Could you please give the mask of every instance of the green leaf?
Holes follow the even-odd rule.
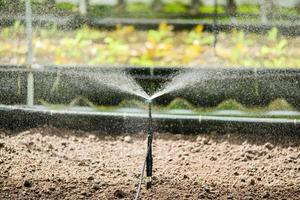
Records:
[[[275,41],[277,40],[278,36],[278,29],[274,27],[275,28],[273,28],[268,32],[267,36],[268,40],[276,42]]]
[[[266,55],[270,53],[271,51],[271,49],[270,48],[266,46],[262,46],[260,52],[262,53],[260,54]]]

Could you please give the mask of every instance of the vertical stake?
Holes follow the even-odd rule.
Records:
[[[26,0],[25,4],[26,10],[25,12],[26,16],[26,26],[27,46],[27,60],[26,62],[28,74],[27,75],[27,105],[29,106],[33,106],[34,102],[34,78],[32,70],[33,56],[32,37],[32,15],[31,4],[31,0]]]
[[[152,171],[153,165],[152,148],[153,133],[152,120],[152,103],[150,99],[149,102],[149,114],[148,135],[147,139],[148,138],[146,163],[146,177],[147,175],[146,184],[146,188],[149,189],[152,187]]]

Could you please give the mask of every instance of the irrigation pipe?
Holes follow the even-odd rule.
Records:
[[[59,109],[52,109],[48,107],[44,106],[36,106],[30,107],[23,105],[0,105],[0,113],[3,112],[19,111],[31,114],[59,115],[72,116],[82,116],[115,117],[131,119],[130,118],[136,119],[137,118],[144,119],[148,119],[149,116],[147,112],[135,112],[113,111],[99,111],[89,107],[79,107]],[[186,120],[198,122],[211,121],[233,122],[254,123],[270,123],[289,124],[300,125],[300,112],[294,112],[295,120],[294,118],[272,117],[277,115],[264,115],[264,117],[250,117],[243,115],[228,116],[224,115],[209,115],[187,114],[176,114],[156,113],[152,113],[153,120],[160,120],[164,119],[169,120]],[[281,116],[285,115],[283,111],[277,116]],[[289,112],[285,112],[289,115]]]

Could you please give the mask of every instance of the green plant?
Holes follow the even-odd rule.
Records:
[[[64,2],[60,3],[58,3],[56,4],[56,8],[63,11],[77,11],[77,6],[75,4]]]
[[[216,109],[219,110],[245,110],[245,109],[241,104],[234,100],[227,100],[225,101],[224,101],[217,106]]]
[[[24,25],[22,25],[20,21],[15,21],[13,25],[14,26],[8,27],[6,27],[1,30],[1,37],[6,38],[21,38],[25,36],[25,29]]]
[[[261,46],[260,53],[262,57],[267,58],[263,61],[263,65],[266,66],[284,66],[286,60],[285,55],[287,54],[288,42],[287,40],[282,38],[280,39],[278,35],[278,29],[276,28],[272,28],[267,34],[267,38],[269,42],[269,44]]]
[[[102,39],[104,36],[103,32],[97,31],[99,30],[92,29],[86,26],[82,27],[84,28],[79,29],[76,33],[76,38],[79,40],[89,40],[96,41]]]
[[[129,59],[129,63],[132,65],[148,66],[152,66],[154,64],[153,60],[149,58],[149,57],[145,55],[140,55],[142,56],[134,57],[133,57]]]
[[[240,13],[258,13],[256,14],[260,13],[260,9],[259,6],[256,5],[244,4],[237,7],[237,12]]]
[[[186,100],[181,98],[177,98],[173,100],[167,107],[167,109],[188,109],[193,110],[194,108],[194,106]]]
[[[240,31],[234,31],[231,33],[220,33],[217,49],[218,56],[214,56],[212,47],[213,37],[211,33],[203,32],[203,26],[199,25],[189,32],[185,31],[172,32],[172,26],[165,24],[161,24],[158,30],[138,31],[132,26],[117,26],[114,31],[98,30],[85,27],[72,31],[63,31],[54,25],[48,28],[35,29],[33,37],[33,43],[35,51],[35,59],[40,63],[71,64],[77,63],[96,64],[105,64],[110,63],[142,65],[147,66],[166,66],[205,64],[213,62],[227,66],[282,67],[300,67],[299,44],[299,37],[287,38],[281,37],[276,29],[270,30],[266,35],[250,34],[246,34]],[[24,26],[20,22],[16,22],[13,26],[7,27],[0,30],[0,61],[21,64],[25,63],[26,53],[26,36]]]
[[[254,43],[253,40],[248,37],[246,37],[245,33],[242,31],[233,30],[232,36],[233,48],[232,47],[231,52],[229,58],[232,63],[237,65],[243,63],[243,60],[248,59],[247,56],[248,47],[252,45]]]
[[[176,2],[166,4],[164,7],[164,11],[168,13],[185,13],[187,10],[187,6],[183,4],[183,3],[179,1],[174,1]]]
[[[149,6],[144,3],[140,2],[134,2],[136,3],[131,3],[127,5],[126,10],[127,12],[138,13],[145,13],[150,14],[152,12]]]
[[[204,26],[202,25],[197,25],[195,28],[188,33],[188,37],[185,40],[185,41],[187,44],[191,44],[196,43],[194,42],[200,43],[201,39],[202,41],[203,36],[203,32]]]
[[[278,38],[278,29],[274,27],[269,31],[268,31],[267,35],[267,39],[272,42],[276,42]]]
[[[204,5],[199,8],[200,13],[214,13],[215,9],[214,6],[208,6]],[[218,7],[217,5],[217,12],[220,13],[225,13],[224,7],[219,5]]]
[[[35,35],[39,36],[43,39],[51,38],[56,37],[60,34],[59,33],[58,26],[56,24],[52,24],[49,28],[43,28],[39,30],[38,34]]]
[[[172,40],[171,36],[173,35],[173,31],[172,33],[173,27],[165,23],[161,23],[159,26],[158,30],[149,30],[147,36],[147,40],[152,43],[156,43],[167,42],[171,42]]]
[[[109,51],[110,49],[111,54],[125,54],[128,50],[129,49],[128,45],[120,41],[110,37],[106,37],[104,40],[104,42],[108,45]]]
[[[296,109],[290,104],[285,100],[283,99],[277,99],[273,101],[268,105],[267,109],[271,111],[272,110],[280,110],[291,111],[295,111]]]

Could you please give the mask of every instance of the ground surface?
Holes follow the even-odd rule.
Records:
[[[300,199],[300,193],[300,146],[300,138],[288,136],[262,136],[233,134],[217,135],[212,133],[207,135],[195,136],[189,136],[161,134],[155,136],[154,145],[154,185],[152,191],[147,191],[143,188],[141,195],[142,199],[273,199]],[[19,132],[18,134],[0,130],[0,199],[133,199],[145,152],[145,134],[140,134],[129,136],[96,136],[100,133],[88,133],[45,127]]]

